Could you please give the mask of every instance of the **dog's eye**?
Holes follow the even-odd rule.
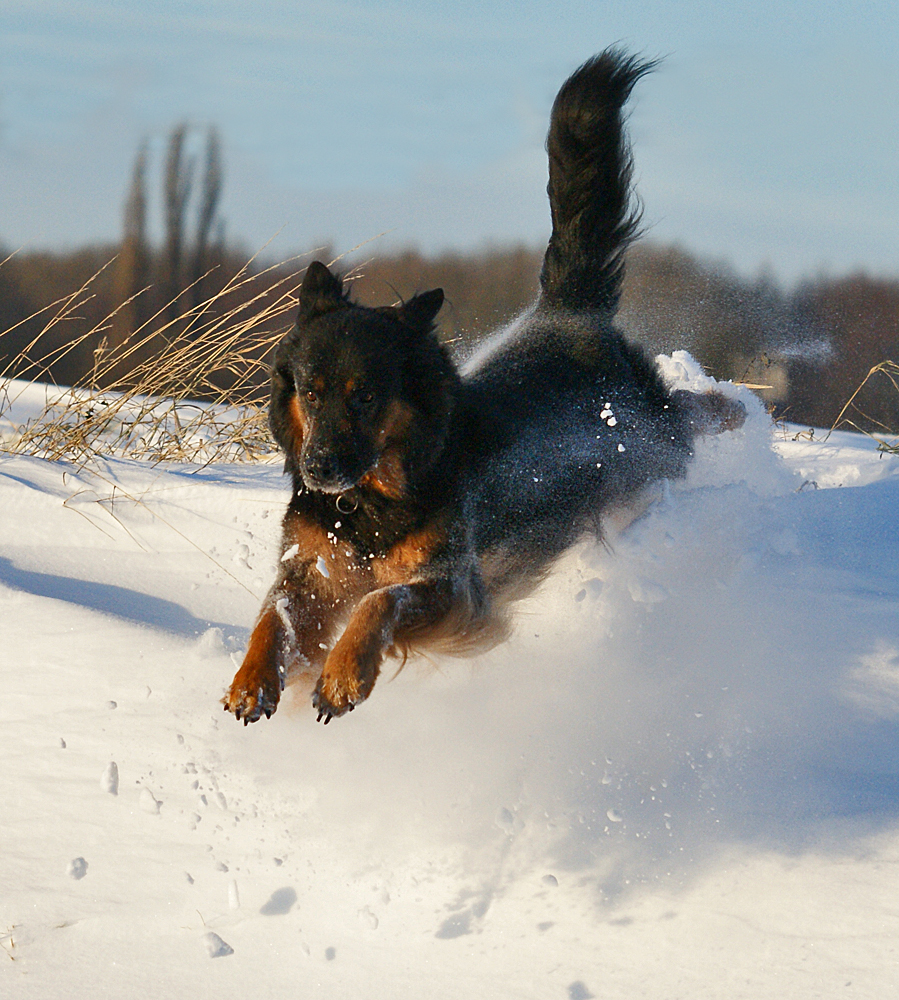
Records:
[[[372,391],[361,389],[354,393],[348,401],[350,408],[356,411],[361,411],[369,409],[375,401],[375,396]]]
[[[319,402],[319,398],[316,392],[312,390],[308,390],[305,394],[305,398],[310,405],[315,405]]]

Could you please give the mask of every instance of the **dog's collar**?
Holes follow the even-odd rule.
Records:
[[[344,514],[350,514],[356,511],[359,506],[359,500],[357,496],[353,495],[352,491],[337,494],[335,504],[338,511]]]

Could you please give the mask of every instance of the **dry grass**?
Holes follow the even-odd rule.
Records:
[[[896,439],[897,429],[888,427],[861,409],[859,399],[866,385],[875,378],[888,379],[894,390],[899,394],[899,364],[891,360],[885,360],[873,366],[841,410],[828,433],[838,429],[849,429],[865,434],[878,442],[878,450],[884,453],[899,454],[899,443]],[[879,433],[864,429],[856,423],[854,417],[859,417],[881,429]],[[888,440],[881,435],[892,438]]]
[[[259,460],[276,451],[267,427],[264,394],[259,391],[268,379],[266,357],[290,326],[300,277],[299,270],[272,281],[274,268],[251,274],[251,261],[223,290],[171,322],[163,322],[165,308],[120,343],[110,346],[117,313],[126,303],[85,334],[43,353],[42,347],[91,297],[96,275],[75,292],[34,314],[45,319],[40,333],[0,371],[0,417],[9,428],[0,440],[0,451],[86,465],[98,458],[113,456],[147,460],[202,463]],[[17,424],[13,415],[22,380],[47,383],[51,365],[86,343],[95,344],[93,368],[78,386],[63,388],[50,386],[41,413]]]

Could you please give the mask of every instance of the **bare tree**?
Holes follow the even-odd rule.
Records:
[[[214,263],[210,239],[215,221],[223,180],[221,145],[217,129],[213,125],[207,132],[206,151],[200,199],[197,215],[197,226],[191,273],[193,305],[197,305],[203,299],[203,276]]]
[[[185,146],[188,130],[187,122],[182,122],[174,128],[169,138],[163,186],[163,202],[165,229],[163,257],[161,262],[162,280],[161,284],[169,320],[175,320],[182,310],[178,296],[183,289],[182,281],[186,212],[191,193],[194,168],[193,160],[186,155]]]
[[[113,291],[115,306],[121,305],[114,319],[109,347],[116,347],[125,341],[131,333],[141,325],[147,314],[146,296],[141,294],[149,286],[149,252],[146,229],[146,175],[148,159],[148,147],[145,139],[139,147],[135,160],[129,189],[124,208],[122,240],[116,263]]]

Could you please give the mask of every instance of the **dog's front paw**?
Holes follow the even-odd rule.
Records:
[[[312,704],[318,713],[316,721],[323,721],[326,726],[332,718],[337,717],[354,710],[356,702],[350,699],[348,693],[333,683],[325,683],[325,678],[321,677],[318,682],[312,696]]]
[[[312,697],[313,706],[318,712],[318,720],[327,724],[331,719],[345,714],[367,699],[373,688],[377,676],[380,659],[375,650],[361,651],[342,639],[329,654]]]
[[[225,711],[232,712],[238,720],[243,720],[244,725],[257,721],[264,715],[268,719],[276,710],[283,685],[279,677],[261,679],[257,676],[243,677],[240,671],[235,678],[228,693],[222,700]]]

